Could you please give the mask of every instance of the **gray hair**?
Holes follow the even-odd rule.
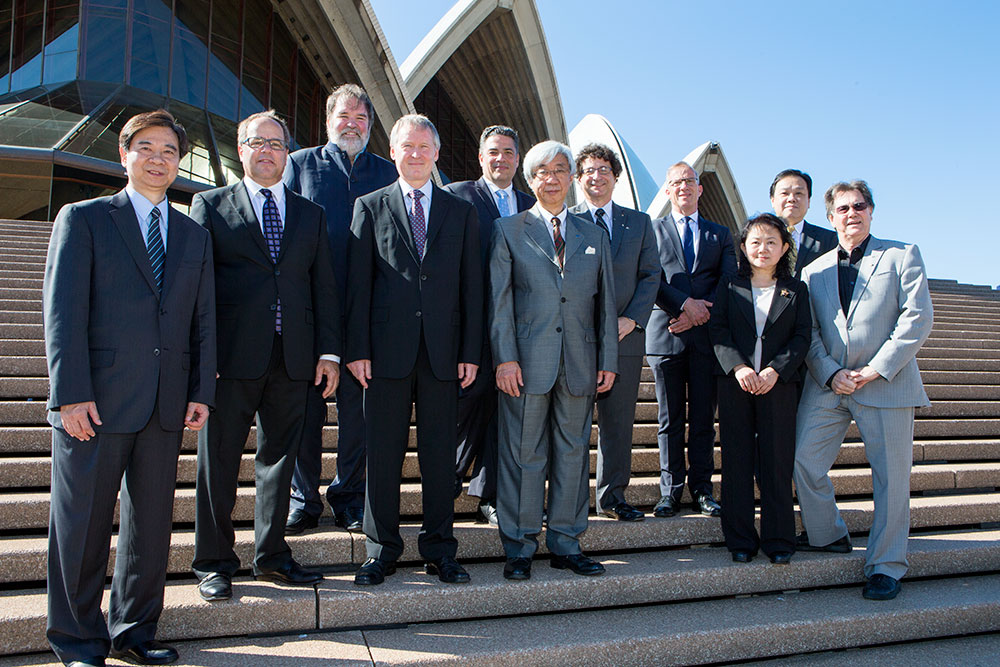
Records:
[[[668,167],[666,175],[666,184],[669,185],[670,177],[669,175],[672,170],[679,167],[684,167],[690,169],[695,175],[695,182],[700,184],[700,178],[698,173],[691,165],[684,161],[680,161]]]
[[[574,157],[570,148],[564,144],[553,140],[545,140],[532,147],[526,154],[523,161],[523,173],[527,181],[532,181],[535,173],[541,166],[550,162],[560,155],[564,156],[567,162],[570,178],[574,176],[576,169]]]
[[[840,181],[834,184],[827,190],[824,196],[824,200],[827,216],[831,216],[833,212],[833,206],[836,196],[843,193],[855,191],[859,193],[868,205],[869,209],[873,212],[875,204],[872,193],[869,186],[864,180],[857,179],[849,182]]]
[[[291,138],[289,130],[284,120],[272,109],[252,114],[241,121],[238,126],[238,144],[242,144],[248,137],[247,135],[250,124],[259,119],[268,119],[278,124],[282,130],[286,146],[291,150]]]
[[[336,105],[340,99],[354,99],[365,107],[370,125],[375,123],[373,103],[370,98],[362,87],[356,84],[349,83],[336,87],[329,95],[326,102],[326,116],[328,120],[335,110]]]
[[[398,119],[393,126],[390,133],[390,146],[395,146],[399,134],[406,129],[413,128],[422,128],[430,131],[433,137],[436,149],[440,150],[441,142],[437,129],[429,118],[422,114],[406,114]]]

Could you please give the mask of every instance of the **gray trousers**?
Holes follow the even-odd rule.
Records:
[[[598,512],[611,508],[625,501],[625,490],[630,482],[633,428],[643,356],[618,356],[619,373],[611,390],[596,397],[599,431],[596,479],[596,508]]]
[[[507,558],[531,558],[537,550],[545,502],[545,480],[548,472],[549,481],[547,505],[548,518],[546,545],[551,553],[559,555],[580,554],[579,537],[586,531],[589,500],[589,443],[593,395],[575,396],[570,393],[562,368],[553,387],[547,394],[522,394],[517,399],[500,392],[499,401],[499,451],[497,493],[497,509],[500,537]]]
[[[849,396],[842,396],[838,406],[830,408],[800,403],[797,422],[794,478],[803,524],[813,546],[827,545],[847,535],[848,531],[836,505],[834,490],[829,471],[836,459],[852,418],[857,423],[872,471],[874,498],[874,516],[869,538],[864,571],[866,578],[879,573],[898,579],[906,573],[908,566],[906,555],[910,516],[910,475],[912,464],[914,408],[875,408],[862,405]]]

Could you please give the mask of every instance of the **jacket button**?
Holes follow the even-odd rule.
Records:
[[[561,300],[562,303],[565,303],[566,302],[566,298],[564,297],[562,297]]]
[[[279,270],[281,269],[275,269],[275,274],[276,276],[280,276],[281,271]]]
[[[426,281],[427,280],[427,276],[428,275],[424,274],[420,276],[422,281]]]
[[[562,328],[561,327],[557,327],[556,330],[557,333],[561,333],[562,332]]]
[[[276,304],[271,304],[268,308],[272,311],[276,311],[277,307]]]
[[[417,312],[416,310],[415,316],[419,318],[420,317],[422,316],[422,312],[418,310]]]
[[[155,348],[153,351],[154,356],[159,356],[160,354],[160,350],[159,348]]]
[[[168,312],[164,309],[161,309],[160,311],[160,315],[166,315],[167,313]]]

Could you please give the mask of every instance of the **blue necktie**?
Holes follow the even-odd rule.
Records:
[[[276,264],[280,251],[282,232],[280,215],[272,193],[267,187],[260,190],[265,199],[262,210],[263,216],[263,231],[272,261]],[[282,330],[281,305],[279,296],[276,305],[275,331],[280,334]]]
[[[424,193],[418,189],[410,190],[409,196],[412,198],[412,205],[409,214],[411,228],[418,255],[422,261],[424,255],[426,239],[426,222],[423,207],[420,202],[420,200]]]
[[[165,251],[162,239],[159,222],[161,217],[161,211],[155,206],[150,213],[147,233],[146,244],[153,275],[157,288],[158,294],[162,294],[162,278],[165,255]]]
[[[503,190],[498,190],[496,193],[498,210],[501,217],[506,217],[510,215],[510,212],[507,193]]]
[[[693,240],[693,235],[691,225],[691,217],[685,216],[682,220],[684,227],[683,240],[682,238],[683,250],[686,266],[688,273],[692,271],[695,260],[695,252]]]

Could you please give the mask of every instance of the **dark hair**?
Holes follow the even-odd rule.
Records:
[[[357,84],[347,83],[337,87],[329,95],[326,102],[326,114],[327,120],[333,113],[336,105],[341,98],[352,98],[364,105],[368,116],[369,123],[375,123],[373,104],[371,100],[363,88]]]
[[[783,244],[787,244],[790,250],[793,244],[791,233],[785,222],[777,216],[771,213],[761,213],[747,220],[741,229],[740,240],[738,246],[738,268],[737,275],[748,279],[752,274],[752,268],[744,249],[744,245],[751,229],[756,226],[772,227],[777,230]],[[779,279],[787,279],[793,277],[790,263],[789,252],[784,252],[774,269],[774,276]]]
[[[582,165],[585,160],[589,158],[603,160],[609,163],[613,174],[616,179],[619,177],[622,171],[622,165],[617,155],[612,149],[605,145],[597,143],[591,143],[584,146],[577,154],[575,159],[576,169],[578,176],[582,171]]]
[[[128,151],[135,135],[142,130],[152,127],[166,127],[173,131],[178,139],[178,145],[179,157],[183,158],[188,149],[188,141],[185,129],[175,119],[169,112],[163,109],[158,109],[154,111],[142,113],[132,117],[126,122],[119,134],[119,145]]]
[[[845,192],[858,191],[868,205],[869,210],[873,211],[875,206],[871,191],[867,183],[859,178],[850,182],[839,182],[832,185],[826,192],[824,196],[826,211],[828,217],[832,214],[834,201],[837,195]]]
[[[279,125],[282,130],[285,143],[287,148],[291,151],[291,136],[286,123],[272,108],[268,110],[259,112],[252,114],[244,119],[238,124],[237,133],[237,140],[240,145],[248,138],[247,133],[248,133],[250,124],[259,119],[267,119],[272,121]]]
[[[514,141],[515,152],[519,153],[519,137],[517,131],[507,126],[501,125],[493,125],[485,127],[481,134],[479,142],[479,152],[482,152],[484,144],[491,136],[498,135],[509,137]]]
[[[807,194],[811,199],[812,193],[812,180],[808,173],[796,169],[785,169],[778,173],[774,178],[770,187],[769,197],[773,198],[776,186],[779,181],[786,177],[792,176],[800,178],[805,182],[807,190]]]

